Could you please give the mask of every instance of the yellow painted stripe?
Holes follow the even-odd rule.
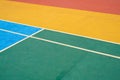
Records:
[[[66,32],[74,33],[75,34],[87,36],[97,38],[111,41],[120,43],[120,15],[107,14],[103,13],[94,12],[79,10],[70,9],[54,7],[40,5],[36,5],[32,4],[8,1],[4,1],[0,2],[0,18],[2,19],[14,21],[23,23],[32,25],[41,26],[47,28],[58,30]]]

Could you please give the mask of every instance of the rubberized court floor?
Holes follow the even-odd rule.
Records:
[[[120,80],[120,0],[0,0],[0,80]]]
[[[0,80],[120,80],[120,45],[118,44],[93,39],[86,37],[69,34],[46,29],[28,25],[13,22],[2,20],[0,20]]]

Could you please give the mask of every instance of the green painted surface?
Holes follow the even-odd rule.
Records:
[[[41,38],[45,38],[46,39],[55,41],[63,43],[68,44],[75,46],[84,48],[97,51],[106,53],[118,56],[120,56],[120,45],[109,43],[97,40],[95,40],[87,38],[70,35],[62,33],[52,31],[46,30],[42,31],[41,33],[39,33],[36,35],[34,35]]]
[[[5,51],[0,54],[0,80],[120,80],[120,75],[119,77],[120,71],[120,60],[92,53],[87,52],[58,45],[46,42],[33,39],[30,38],[20,43]]]
[[[56,78],[60,78],[64,76],[65,74],[69,72],[74,65],[76,65],[77,62],[80,61],[86,57],[88,52],[81,51],[74,49],[73,49],[66,47],[45,42],[33,39],[29,39],[25,41],[5,51],[0,54],[0,80],[56,80]],[[85,53],[87,54],[84,54]]]
[[[85,57],[83,61],[80,62],[82,63],[78,63],[65,77],[61,80],[120,80],[120,60],[107,57],[102,57],[99,55],[90,54],[92,55]]]

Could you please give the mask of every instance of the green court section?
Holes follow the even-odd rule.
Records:
[[[92,54],[90,55],[89,55],[86,57],[75,66],[62,80],[120,80],[120,75],[119,77],[120,73],[120,60],[118,60],[106,57],[101,57],[100,55],[96,55]]]
[[[43,41],[38,40],[30,38],[12,47],[5,51],[0,54],[0,80],[120,80],[120,75],[119,77],[120,71],[120,60],[109,57],[104,56],[92,53],[87,52],[80,50],[54,44]]]
[[[25,41],[24,41],[17,45],[5,51],[0,54],[0,80],[60,80],[55,78],[60,78],[62,77],[70,71],[72,67],[87,56],[88,52],[81,51],[58,45],[41,41],[34,39],[29,39]],[[80,53],[82,54],[79,54]],[[87,54],[84,54],[85,53]]]
[[[105,53],[114,55],[119,56],[120,56],[120,45],[119,44],[115,44],[102,41],[98,40],[94,40],[94,39],[87,38],[80,36],[75,36],[71,35],[58,32],[47,30],[46,30],[42,31],[42,32],[35,35],[37,37],[38,37],[50,40],[59,42],[75,46],[84,48],[100,52],[104,52]]]

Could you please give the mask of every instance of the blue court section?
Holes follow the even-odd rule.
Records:
[[[22,36],[10,33],[2,31],[0,31],[0,50],[1,50],[15,43],[20,40],[24,39],[25,37],[26,36]]]
[[[24,34],[29,35],[33,34],[35,32],[40,30],[40,28],[29,26],[15,23],[5,21],[1,20],[0,21],[0,28],[3,29],[12,31]]]
[[[0,29],[6,30],[19,33],[24,34],[29,36],[36,32],[41,30],[41,28],[38,28],[24,25],[14,23],[0,20]],[[15,34],[8,32],[0,30],[0,51],[6,48],[19,41],[25,38],[26,38],[26,36],[22,36],[22,35]]]

